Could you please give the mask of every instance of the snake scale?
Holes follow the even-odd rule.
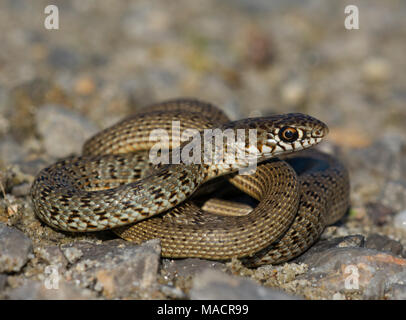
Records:
[[[349,207],[349,179],[347,169],[335,158],[315,150],[304,150],[320,142],[328,133],[328,126],[311,116],[295,113],[231,121],[224,113],[212,104],[193,99],[184,98],[158,103],[147,108],[96,134],[84,144],[82,155],[66,158],[42,170],[33,183],[31,193],[35,211],[39,218],[56,229],[75,232],[83,232],[111,229],[122,238],[139,243],[149,239],[160,238],[163,257],[180,258],[191,257],[223,260],[238,257],[251,266],[280,263],[298,256],[316,241],[326,226],[339,220]],[[158,129],[168,131],[170,155],[181,154],[197,134],[182,139],[171,133],[178,132],[183,133],[194,128],[202,138],[204,129],[239,130],[247,131],[255,128],[256,139],[254,147],[247,139],[243,142],[242,152],[245,156],[254,154],[258,165],[255,171],[248,174],[237,174],[238,170],[247,166],[247,157],[228,163],[205,162],[203,158],[197,158],[201,162],[159,164],[154,166],[148,158],[149,151],[157,142],[151,138],[151,131]],[[259,202],[248,214],[224,215],[206,212],[193,201],[194,194],[211,182],[218,180],[220,176]],[[213,144],[210,150],[215,154],[223,151],[224,145]],[[233,208],[225,204],[232,214]]]

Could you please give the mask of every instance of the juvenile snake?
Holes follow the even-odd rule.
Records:
[[[224,113],[210,104],[190,99],[177,99],[153,105],[138,113],[97,134],[85,143],[82,156],[69,157],[41,170],[30,189],[36,215],[49,225],[61,230],[77,232],[95,231],[113,228],[114,232],[123,238],[138,243],[149,239],[161,238],[162,256],[175,258],[190,257],[225,260],[235,257],[244,259],[245,263],[253,266],[286,261],[300,254],[315,242],[327,225],[333,223],[342,217],[349,205],[349,182],[347,170],[336,160],[330,156],[313,150],[287,155],[293,152],[308,148],[320,142],[328,132],[327,126],[315,118],[297,113],[230,121]],[[169,143],[173,154],[181,153],[193,138],[183,142],[171,137],[173,131],[183,132],[189,128],[200,130],[199,135],[203,137],[203,129],[214,128],[235,130],[244,128],[247,138],[249,129],[256,129],[255,157],[260,163],[255,172],[249,175],[237,175],[236,171],[248,165],[246,160],[220,164],[206,163],[200,157],[201,163],[167,164],[152,166],[148,158],[148,151],[157,141],[151,141],[150,135],[153,129],[162,129],[169,133]],[[190,198],[196,194],[197,189],[208,181],[224,175],[229,182],[260,202],[247,216],[226,216],[204,212]],[[243,149],[245,155],[253,148],[246,139]],[[213,153],[221,152],[214,143]],[[281,161],[276,156],[286,158]]]

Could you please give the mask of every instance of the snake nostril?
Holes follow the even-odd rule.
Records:
[[[324,128],[319,128],[312,130],[311,135],[313,137],[318,138],[326,136],[328,133],[328,128],[326,127]]]

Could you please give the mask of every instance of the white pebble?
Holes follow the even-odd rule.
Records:
[[[373,82],[379,82],[386,81],[390,77],[391,69],[388,61],[384,59],[380,58],[369,58],[363,65],[363,73],[365,77],[366,80]]]
[[[299,81],[292,81],[288,83],[283,86],[282,90],[282,94],[281,92],[283,102],[289,105],[293,105],[295,106],[301,104],[305,99],[306,95],[306,91],[305,87],[303,83]]]
[[[396,228],[402,229],[406,231],[406,210],[405,210],[396,214],[394,218],[393,223]]]
[[[332,297],[333,300],[344,300],[346,299],[344,295],[338,292],[336,292]]]

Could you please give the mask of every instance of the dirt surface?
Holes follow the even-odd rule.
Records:
[[[247,294],[254,299],[406,299],[406,178],[406,41],[406,3],[402,1],[353,1],[359,10],[359,29],[347,30],[344,26],[346,2],[237,0],[233,1],[91,1],[53,1],[59,10],[59,30],[49,30],[44,27],[46,1],[0,1],[0,161],[1,179],[0,214],[0,297],[15,299],[39,298],[88,299],[130,298],[135,299],[247,299]],[[342,221],[326,229],[319,242],[302,257],[281,265],[247,269],[238,261],[223,263],[195,259],[177,260],[160,259],[160,242],[154,241],[137,246],[116,238],[111,232],[77,235],[55,231],[38,220],[34,213],[29,194],[30,185],[39,170],[68,155],[80,153],[83,142],[93,134],[148,104],[176,97],[193,97],[215,103],[233,119],[277,113],[302,112],[315,116],[329,125],[330,135],[320,148],[339,157],[349,168],[351,180],[351,209]]]

